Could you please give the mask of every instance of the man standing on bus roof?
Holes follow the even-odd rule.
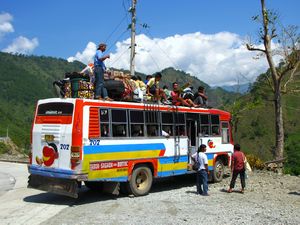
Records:
[[[205,144],[201,144],[198,149],[197,153],[193,154],[192,157],[194,159],[195,163],[199,163],[199,167],[197,173],[197,185],[196,183],[197,189],[197,194],[199,194],[203,196],[209,196],[208,191],[208,161],[206,153],[205,155],[206,150],[206,146]]]
[[[107,89],[104,86],[104,73],[106,69],[104,62],[106,59],[110,58],[110,54],[104,55],[104,51],[106,50],[106,44],[102,43],[98,46],[96,53],[94,57],[94,62],[95,82],[95,98],[101,100],[113,100],[108,97]]]

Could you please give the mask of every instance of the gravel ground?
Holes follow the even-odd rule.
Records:
[[[170,179],[161,180],[155,183],[150,194],[146,196],[140,197],[120,196],[116,198],[111,196],[84,190],[80,193],[79,199],[71,202],[68,200],[64,203],[59,200],[60,204],[69,204],[70,206],[43,224],[123,224],[143,225],[208,224],[270,224],[274,225],[281,224],[300,224],[300,178],[295,176],[281,175],[272,172],[264,171],[258,171],[252,173],[246,181],[247,185],[246,191],[243,195],[237,191],[240,189],[240,183],[237,179],[236,190],[232,193],[226,193],[227,188],[230,181],[230,177],[225,178],[221,183],[209,184],[209,192],[210,196],[207,197],[196,195],[195,188],[195,176],[192,175]]]

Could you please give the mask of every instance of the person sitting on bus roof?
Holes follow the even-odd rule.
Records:
[[[155,77],[152,78],[148,81],[147,86],[147,95],[155,97],[153,99],[159,102],[163,97],[162,103],[167,104],[171,104],[167,99],[166,95],[163,90],[159,87],[159,81],[161,80],[162,76],[162,74],[158,72],[158,73],[155,74]]]
[[[194,103],[200,106],[201,107],[207,107],[207,102],[208,98],[205,94],[205,88],[203,86],[199,86],[197,96],[194,101]]]
[[[172,100],[172,104],[176,106],[182,106],[180,105],[184,106],[193,107],[199,107],[195,104],[194,104],[192,100],[188,99],[183,99],[181,95],[181,92],[179,86],[177,82],[173,82],[173,91],[171,92]]]

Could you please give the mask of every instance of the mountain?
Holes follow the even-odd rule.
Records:
[[[80,71],[86,66],[79,62],[70,63],[63,59],[41,56],[36,56],[14,55],[0,52],[0,81],[1,85],[0,92],[0,137],[6,136],[7,128],[9,131],[9,138],[21,148],[28,151],[30,144],[30,131],[36,103],[38,99],[57,97],[52,86],[53,81],[64,78],[66,72]],[[213,89],[203,82],[196,78],[189,75],[182,71],[176,70],[172,68],[167,68],[162,71],[163,76],[162,85],[167,85],[172,89],[172,84],[175,80],[181,85],[190,82],[197,91],[198,86],[204,86],[209,97],[209,105],[217,107],[221,107],[232,102],[236,95],[232,93],[227,92],[221,88]],[[136,74],[141,76],[144,79],[146,75],[138,72]]]
[[[229,86],[230,85],[220,86],[220,87],[225,90],[229,92],[231,92],[243,94],[247,93],[251,87],[251,84],[249,83],[245,84],[237,85],[233,85]]]
[[[6,132],[8,128],[10,138],[15,144],[24,149],[29,149],[30,143],[30,130],[36,103],[38,99],[53,97],[56,97],[53,91],[52,82],[55,80],[63,78],[65,73],[71,71],[80,71],[84,66],[83,64],[78,62],[70,63],[65,60],[41,56],[42,57],[19,55],[13,55],[6,53],[0,53],[0,81],[1,85],[0,92],[0,136],[6,136]]]

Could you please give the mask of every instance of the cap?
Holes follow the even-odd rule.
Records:
[[[104,43],[101,43],[97,46],[100,48],[101,47],[103,47],[106,46],[104,47],[108,46]]]

